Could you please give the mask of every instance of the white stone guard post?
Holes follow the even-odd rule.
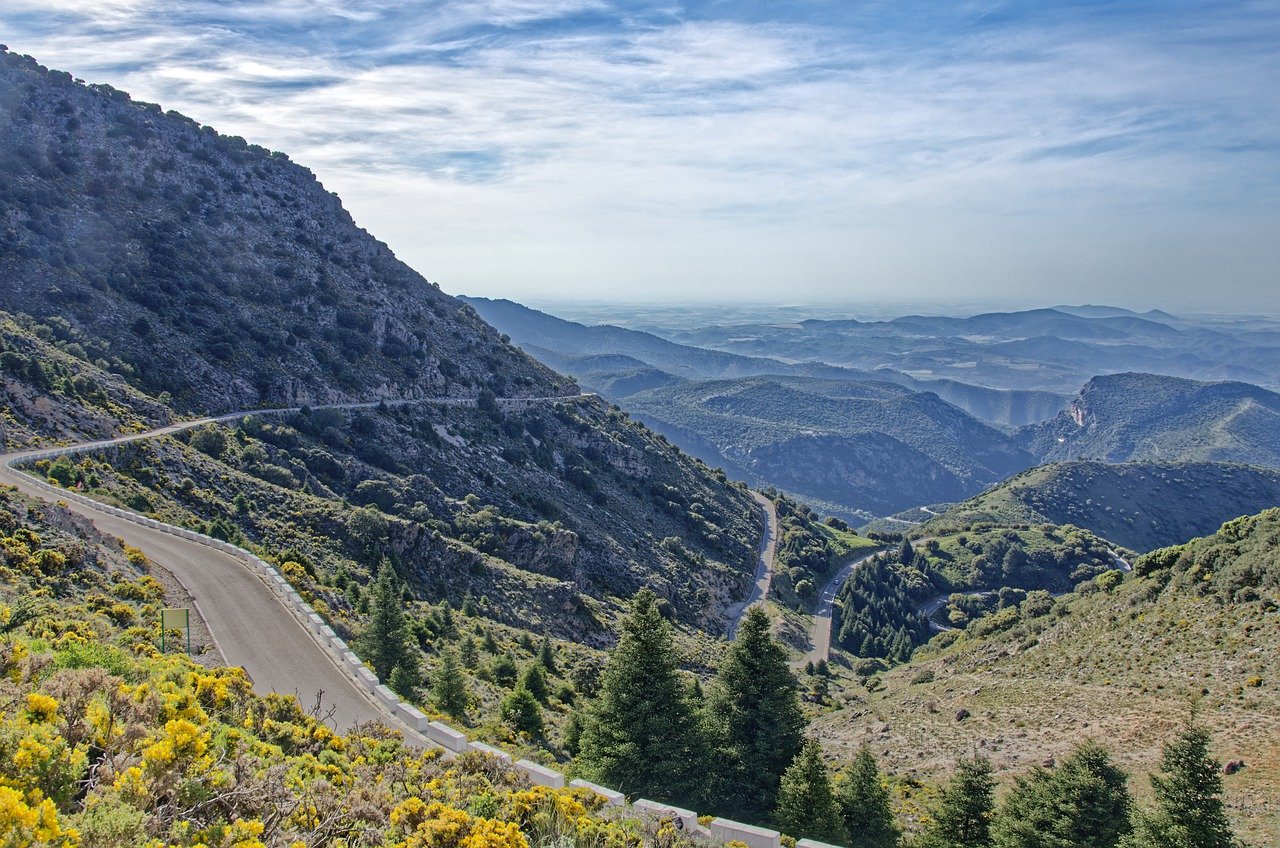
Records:
[[[116,516],[223,551],[238,559],[263,577],[265,582],[287,606],[294,608],[320,645],[335,655],[336,659],[394,720],[451,752],[473,751],[486,754],[512,766],[533,783],[559,789],[565,786],[564,774],[524,759],[514,762],[510,754],[480,742],[469,742],[465,734],[441,722],[434,722],[412,705],[403,701],[376,676],[273,567],[260,558],[230,543],[99,502],[78,492],[62,489],[33,474],[29,475],[35,484],[65,499],[74,500]],[[718,818],[712,821],[709,831],[700,827],[695,812],[640,798],[631,806],[639,813],[675,819],[686,832],[709,835],[715,840],[743,842],[751,848],[780,848],[780,834],[776,831]],[[575,780],[569,785],[589,790],[604,798],[607,806],[621,806],[627,802],[623,793],[582,780]],[[81,452],[75,447],[65,447],[27,454],[9,463],[11,468],[15,461],[30,462]],[[799,840],[796,848],[837,848],[812,840]]]

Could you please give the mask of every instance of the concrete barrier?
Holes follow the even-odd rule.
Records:
[[[374,672],[364,665],[360,665],[355,670],[357,679],[371,692],[375,692],[379,684],[379,680]]]
[[[441,722],[432,721],[427,724],[425,730],[427,737],[448,750],[459,753],[467,750],[468,746],[467,735]]]
[[[802,839],[797,841],[797,848],[839,848],[839,846],[835,846],[831,844],[809,839]]]
[[[716,818],[711,821],[709,828],[712,838],[726,842],[737,840],[746,844],[751,848],[780,848],[780,833],[774,830],[750,825],[722,818]]]
[[[570,782],[570,787],[586,789],[604,798],[607,806],[621,806],[626,804],[625,794],[581,779],[575,779]]]
[[[378,684],[374,690],[374,694],[382,703],[386,707],[394,714],[401,701],[396,693],[384,684]]]
[[[512,763],[513,759],[510,754],[482,742],[472,741],[467,746],[469,750],[487,755],[509,764]]]
[[[563,774],[525,759],[515,761],[515,769],[526,776],[532,783],[558,789],[566,786]]]
[[[410,727],[420,732],[424,730],[428,722],[427,717],[421,712],[411,705],[402,701],[397,705],[396,710],[398,716]]]
[[[686,832],[692,833],[698,828],[698,818],[695,812],[687,810],[670,805],[646,799],[638,799],[631,805],[634,809],[657,817],[670,818],[678,821]]]

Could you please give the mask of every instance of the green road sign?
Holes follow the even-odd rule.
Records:
[[[164,653],[166,649],[166,635],[168,630],[177,630],[185,632],[186,642],[186,653],[191,654],[190,639],[190,627],[189,610],[185,608],[165,608],[160,611],[161,641],[161,652]]]

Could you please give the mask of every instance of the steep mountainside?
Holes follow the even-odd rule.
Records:
[[[385,561],[401,581],[404,610],[426,671],[436,669],[454,610],[465,608],[472,637],[489,632],[530,644],[544,634],[599,647],[612,643],[618,610],[641,584],[654,587],[698,662],[713,660],[726,609],[748,593],[762,527],[761,510],[748,493],[612,408],[508,344],[469,307],[439,292],[361,229],[303,167],[104,86],[87,86],[7,52],[0,57],[0,303],[0,361],[7,400],[3,434],[8,445],[144,431],[181,414],[297,404],[302,412],[264,415],[38,465],[32,470],[88,494],[249,546],[274,563],[341,633],[356,636],[368,624],[371,579]],[[495,712],[509,679],[473,662],[464,673],[472,693]],[[354,410],[321,408],[326,401],[416,398],[416,402]],[[552,730],[566,719],[572,693],[546,719]],[[577,682],[589,692],[598,669],[588,663]],[[466,405],[433,402],[442,397],[467,398]]]
[[[483,386],[498,395],[572,394],[574,385],[503,342],[472,310],[440,292],[359,227],[309,171],[275,154],[150,104],[136,103],[110,86],[86,86],[26,58],[0,53],[0,310],[64,318],[85,334],[106,343],[136,383],[152,394],[169,393],[178,408],[207,411],[388,396],[472,395]]]
[[[1194,537],[1211,534],[1225,521],[1280,505],[1280,470],[1229,463],[1130,463],[1111,465],[1099,462],[1080,461],[1056,463],[1031,469],[965,502],[953,506],[941,517],[931,519],[911,532],[925,537],[982,521],[995,524],[1028,523],[1070,524],[1082,527],[1129,549],[1143,551],[1184,542]]]
[[[1048,460],[1099,459],[1110,462],[1139,461],[1221,461],[1280,467],[1280,395],[1246,383],[1227,382],[1207,383],[1173,377],[1129,373],[1095,377],[1086,384],[1069,409],[1045,424],[1023,429],[1020,437],[1030,451]]]
[[[1227,523],[1216,535],[1182,546],[1153,552],[1134,562],[1134,572],[1118,582],[1106,575],[1055,601],[1032,597],[958,630],[935,636],[910,662],[851,688],[846,705],[819,719],[814,732],[835,749],[851,752],[866,744],[901,774],[925,779],[949,770],[957,758],[980,751],[1004,774],[1018,774],[1053,757],[1059,760],[1083,737],[1104,741],[1130,771],[1148,771],[1158,759],[1161,742],[1194,715],[1212,731],[1214,755],[1224,761],[1243,761],[1244,767],[1224,778],[1231,814],[1251,845],[1273,845],[1280,804],[1280,652],[1280,508]],[[1146,781],[1133,781],[1139,796],[1147,793]]]

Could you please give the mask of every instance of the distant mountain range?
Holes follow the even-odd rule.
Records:
[[[893,513],[917,505],[962,500],[1039,462],[1071,459],[1235,462],[1280,468],[1280,395],[1240,382],[1212,383],[1143,374],[1113,374],[1090,379],[1074,400],[1050,391],[985,387],[951,379],[926,379],[884,367],[865,369],[769,357],[803,337],[818,349],[835,339],[877,338],[888,350],[912,337],[919,353],[961,338],[977,358],[967,370],[976,377],[991,363],[1007,362],[1009,350],[1048,361],[1088,361],[1081,348],[1102,341],[1124,352],[1135,337],[1166,345],[1191,333],[1214,333],[1157,310],[1140,315],[1109,306],[1068,307],[957,318],[909,316],[889,322],[825,321],[680,331],[681,339],[728,339],[743,352],[705,349],[642,331],[606,325],[585,326],[507,301],[465,298],[479,314],[539,360],[624,406],[631,414],[694,455],[756,485],[773,485],[839,515],[862,518]],[[1159,532],[1130,534],[1136,541],[1159,537]]]

